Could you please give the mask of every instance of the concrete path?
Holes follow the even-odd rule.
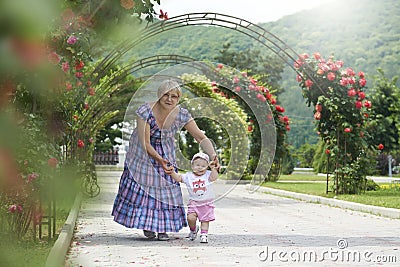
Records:
[[[84,200],[77,222],[75,234],[66,261],[65,266],[242,266],[288,266],[294,264],[298,266],[400,266],[400,220],[376,216],[366,213],[351,211],[319,204],[315,204],[258,192],[250,194],[244,185],[230,185],[218,183],[215,188],[219,197],[216,203],[216,220],[210,224],[209,244],[201,244],[198,239],[190,242],[186,237],[189,228],[185,228],[179,233],[170,233],[171,240],[165,242],[147,240],[140,230],[126,228],[114,222],[110,215],[121,172],[99,172],[99,183],[102,189],[101,194],[96,198]]]

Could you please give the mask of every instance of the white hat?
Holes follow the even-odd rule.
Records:
[[[208,164],[209,162],[209,156],[207,154],[201,152],[197,153],[193,156],[193,157],[191,161],[192,164],[194,160],[198,158],[199,158],[203,159],[207,161]]]

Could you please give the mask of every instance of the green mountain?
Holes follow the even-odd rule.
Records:
[[[318,52],[325,57],[332,55],[344,61],[346,67],[350,67],[357,71],[365,71],[369,87],[373,87],[373,78],[378,68],[382,68],[389,79],[400,74],[400,0],[338,0],[319,7],[284,17],[274,22],[257,24],[269,32],[275,35],[299,54]],[[222,49],[223,44],[230,43],[232,49],[239,51],[247,49],[258,49],[267,54],[272,52],[251,38],[231,29],[213,26],[191,26],[169,30],[148,39],[133,49],[124,58],[129,61],[155,55],[177,54],[191,57],[198,60],[205,60],[214,61]],[[312,143],[317,141],[317,137],[313,130],[313,124],[312,109],[307,107],[302,97],[301,92],[295,81],[295,72],[287,66],[281,84],[285,91],[280,97],[279,101],[286,109],[286,113],[291,119],[292,123],[289,137],[291,141],[297,147],[303,143]]]

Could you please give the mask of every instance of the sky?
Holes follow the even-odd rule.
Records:
[[[253,23],[257,23],[275,21],[286,15],[289,15],[304,10],[310,9],[335,0],[161,0],[161,6],[155,5],[155,11],[157,12],[161,9],[171,17],[183,14],[197,12],[214,12],[229,15],[248,20]]]

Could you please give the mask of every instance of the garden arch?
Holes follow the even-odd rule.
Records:
[[[102,76],[101,74],[106,71],[111,67],[126,53],[144,41],[166,31],[188,26],[205,25],[221,27],[239,32],[247,36],[260,43],[271,51],[276,55],[287,65],[297,73],[297,71],[293,64],[300,56],[284,42],[276,36],[263,28],[247,20],[227,15],[216,13],[208,12],[206,13],[193,13],[181,15],[154,23],[142,30],[139,37],[132,40],[124,41],[108,54],[96,67],[92,73],[95,78],[93,82],[94,84],[98,83]],[[153,57],[148,57],[126,65],[121,69],[114,73],[113,77],[103,86],[112,86],[116,84],[122,79],[131,73],[143,68],[153,65],[160,64],[178,64],[185,62],[193,61],[193,59],[188,57],[175,55],[156,55]]]

